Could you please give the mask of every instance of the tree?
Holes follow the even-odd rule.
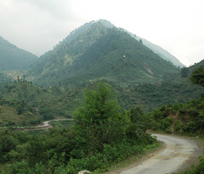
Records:
[[[130,111],[128,113],[129,116],[131,121],[130,126],[128,128],[127,134],[128,138],[137,140],[137,142],[139,142],[138,139],[139,136],[143,135],[145,138],[145,134],[146,130],[150,127],[150,118],[146,115],[144,113],[141,109],[141,108],[136,106],[136,107],[130,109]]]
[[[144,113],[141,109],[141,108],[136,106],[135,108],[131,108],[129,112],[130,116],[130,119],[133,126],[134,124],[134,128],[135,130],[139,128],[140,129],[141,129],[145,132],[147,129],[149,125],[148,119],[149,119]]]
[[[189,69],[185,67],[181,69],[181,77],[184,78],[188,77]]]
[[[200,86],[204,87],[204,67],[202,66],[200,66],[200,67],[194,70],[191,75],[190,79],[192,82],[193,83],[198,85],[202,85]]]
[[[33,136],[31,140],[26,148],[27,152],[26,157],[27,155],[28,162],[31,167],[34,167],[36,163],[38,163],[42,161],[42,162],[46,162],[48,160],[48,156],[46,155],[48,155],[45,151],[46,147],[45,143],[43,139],[43,137],[41,137]]]
[[[140,38],[139,41],[142,45],[143,43],[143,42]]]
[[[75,122],[75,130],[80,137],[86,137],[86,142],[85,142],[87,150],[92,151],[98,150],[99,151],[103,149],[103,144],[109,144],[113,145],[120,141],[125,135],[126,130],[129,124],[130,120],[127,114],[120,112],[120,107],[114,93],[111,90],[109,86],[104,84],[100,82],[97,86],[97,90],[87,90],[87,91],[84,97],[84,101],[83,106],[76,111]]]

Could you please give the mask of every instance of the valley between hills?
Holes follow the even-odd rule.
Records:
[[[159,142],[149,134],[147,130],[163,133],[203,138],[204,126],[204,99],[203,95],[204,79],[204,60],[189,67],[185,67],[178,59],[160,47],[142,38],[123,29],[116,27],[108,21],[103,20],[89,22],[74,30],[51,50],[39,57],[19,48],[0,37],[0,158],[0,173],[15,174],[43,173],[52,174],[75,174],[83,170],[88,170],[95,173],[107,172],[110,167],[133,156],[140,156],[150,149],[159,148]],[[51,122],[53,129],[33,130],[37,125],[59,118],[65,120]],[[202,157],[195,167],[186,169],[188,173],[193,174],[204,170]],[[18,127],[24,127],[28,131],[21,131]],[[169,170],[164,172],[175,172],[175,170]]]

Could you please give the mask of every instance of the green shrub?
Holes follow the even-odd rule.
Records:
[[[190,108],[188,111],[189,118],[190,116],[192,119],[196,119],[199,115],[199,113],[197,109],[195,108]]]
[[[184,124],[183,130],[186,132],[190,132],[191,133],[195,132],[196,128],[196,123],[194,121],[190,121],[190,122],[185,125]]]
[[[179,120],[178,119],[175,123],[175,127],[174,128],[175,132],[179,132],[181,128],[181,125]]]
[[[173,122],[173,118],[172,117],[168,117],[162,120],[161,121],[161,130],[166,131],[164,132],[169,132],[170,126],[171,126]]]

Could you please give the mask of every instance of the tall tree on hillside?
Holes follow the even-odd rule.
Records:
[[[119,142],[124,138],[126,130],[129,124],[130,120],[128,115],[120,112],[120,107],[114,93],[111,90],[109,86],[99,82],[97,90],[88,90],[85,95],[85,100],[82,107],[77,110],[75,120],[75,129],[80,137],[86,137],[86,141],[85,146],[88,151],[102,150],[104,144],[109,144],[113,145]]]
[[[193,83],[198,85],[202,85],[200,86],[204,87],[204,67],[202,66],[200,66],[200,67],[194,70],[191,75],[190,79],[192,82]]]

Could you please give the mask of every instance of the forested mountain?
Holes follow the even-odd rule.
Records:
[[[193,71],[194,70],[204,65],[204,60],[201,61],[189,67],[185,67],[181,68],[180,72],[178,73],[173,74],[169,75],[168,75],[165,77],[166,81],[171,82],[181,82],[186,84],[187,83],[191,83],[189,79],[190,76]]]
[[[0,36],[0,72],[2,72],[6,70],[27,70],[30,66],[32,64],[36,61],[38,57],[28,52],[21,49],[20,49],[14,45],[10,43],[4,39]]]
[[[125,31],[115,27],[108,21],[101,20],[88,23],[75,30],[52,50],[41,56],[26,74],[22,73],[16,74],[17,70],[6,69],[16,80],[12,82],[9,76],[4,73],[0,73],[0,161],[0,173],[14,174],[19,173],[23,174],[34,173],[65,173],[74,174],[85,169],[95,172],[107,171],[107,168],[135,154],[140,156],[145,150],[159,146],[155,139],[145,132],[151,128],[169,133],[203,135],[204,129],[204,102],[202,93],[204,85],[204,74],[203,61],[188,68],[185,67],[181,69],[160,57],[158,53],[145,46],[145,42]],[[54,129],[34,131],[33,126],[39,124],[45,120],[50,120],[61,117],[68,118],[73,117],[72,126],[55,122]],[[203,169],[203,157],[201,163],[194,169],[200,173]],[[34,84],[36,83],[44,85],[44,87]],[[21,130],[31,130],[26,132]]]
[[[156,54],[141,43],[132,37],[126,32],[113,26],[107,21],[100,20],[100,21],[88,23],[73,32],[52,50],[41,56],[39,60],[29,71],[26,75],[32,81],[45,85],[57,85],[61,80],[63,84],[71,84],[77,82],[100,80],[104,79],[110,81],[122,84],[157,83],[162,81],[164,74],[179,72],[179,69]]]
[[[188,68],[189,70],[189,72],[191,72],[196,69],[200,67],[200,66],[204,66],[204,58],[203,60],[197,63],[196,63]]]
[[[174,56],[170,54],[170,53],[159,46],[152,43],[143,38],[140,37],[124,29],[120,29],[123,31],[127,32],[127,33],[138,41],[140,42],[151,50],[155,53],[159,55],[159,56],[165,60],[170,61],[173,65],[183,68],[181,67],[185,67],[185,65],[184,65]]]
[[[154,44],[148,41],[147,40],[136,36],[137,41],[138,40],[142,40],[140,41],[147,47],[160,56],[164,59],[171,62],[175,65],[182,68],[183,67],[184,67],[186,66],[182,64],[176,57],[172,55],[168,52],[162,48],[157,45]]]

